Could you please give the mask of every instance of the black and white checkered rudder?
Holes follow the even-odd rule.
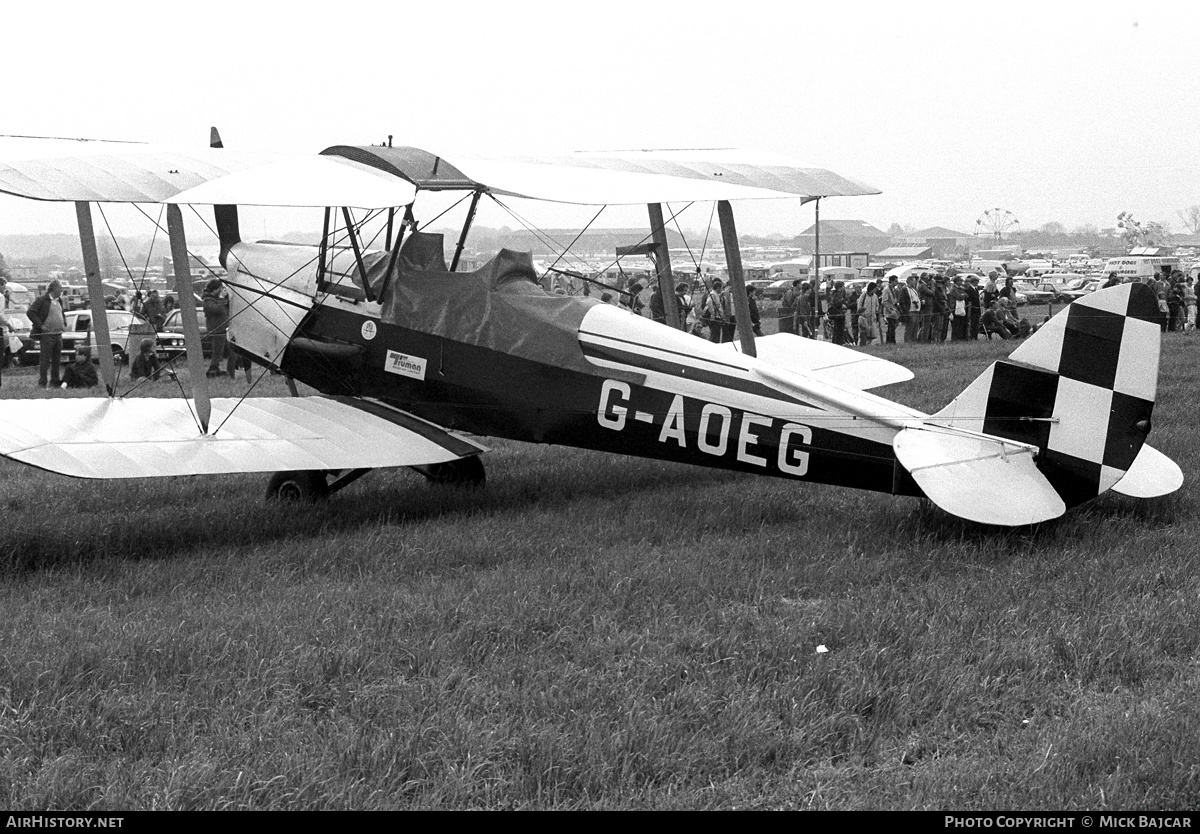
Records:
[[[1147,436],[1156,393],[1161,337],[1157,296],[1148,286],[1135,283],[1111,287],[1086,295],[1049,320],[1006,359],[996,362],[935,417],[956,426],[1038,446],[1037,466],[1068,506],[1076,505],[1112,488],[1132,465]]]

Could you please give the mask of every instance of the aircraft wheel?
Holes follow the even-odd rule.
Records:
[[[444,463],[413,467],[427,478],[432,484],[475,488],[482,488],[486,482],[486,474],[482,459],[478,454],[468,457]]]
[[[268,500],[274,500],[298,502],[311,502],[324,498],[328,495],[327,474],[323,471],[305,470],[303,471],[286,471],[274,473],[268,483],[266,495]]]

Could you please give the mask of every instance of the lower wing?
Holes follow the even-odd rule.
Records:
[[[212,401],[212,433],[201,435],[187,401],[173,398],[0,400],[0,456],[68,476],[84,478],[132,478],[297,470],[332,470],[425,465],[451,461],[488,451],[485,447],[417,417],[373,401],[350,398],[306,397],[218,399]]]

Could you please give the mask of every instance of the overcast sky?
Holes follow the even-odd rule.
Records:
[[[985,208],[1009,209],[1027,229],[1052,221],[1112,227],[1120,210],[1182,228],[1175,211],[1200,202],[1200,25],[1200,4],[1179,2],[819,3],[697,2],[507,3],[258,3],[73,2],[12,4],[5,12],[2,58],[5,76],[1,133],[205,144],[209,124],[219,125],[227,146],[316,152],[331,144],[379,143],[392,133],[397,144],[478,146],[495,150],[738,147],[764,148],[868,182],[883,195],[823,201],[824,218],[860,218],[886,230],[891,223],[946,226],[970,233]],[[0,196],[0,233],[74,230],[74,210]],[[793,234],[812,222],[812,205],[771,201],[738,207],[739,232]],[[522,206],[523,214],[543,225],[584,225],[595,211]],[[248,236],[279,234],[295,225],[293,217],[253,219]],[[644,224],[644,213],[612,211],[598,225]],[[704,229],[710,207],[695,207],[679,220],[685,228]],[[517,227],[515,220],[491,210],[479,222]],[[118,221],[122,234],[139,230],[131,215]]]

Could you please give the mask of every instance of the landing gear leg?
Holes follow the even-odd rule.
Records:
[[[486,482],[486,472],[481,458],[478,454],[444,463],[410,467],[425,476],[431,484],[473,488],[482,488]]]

